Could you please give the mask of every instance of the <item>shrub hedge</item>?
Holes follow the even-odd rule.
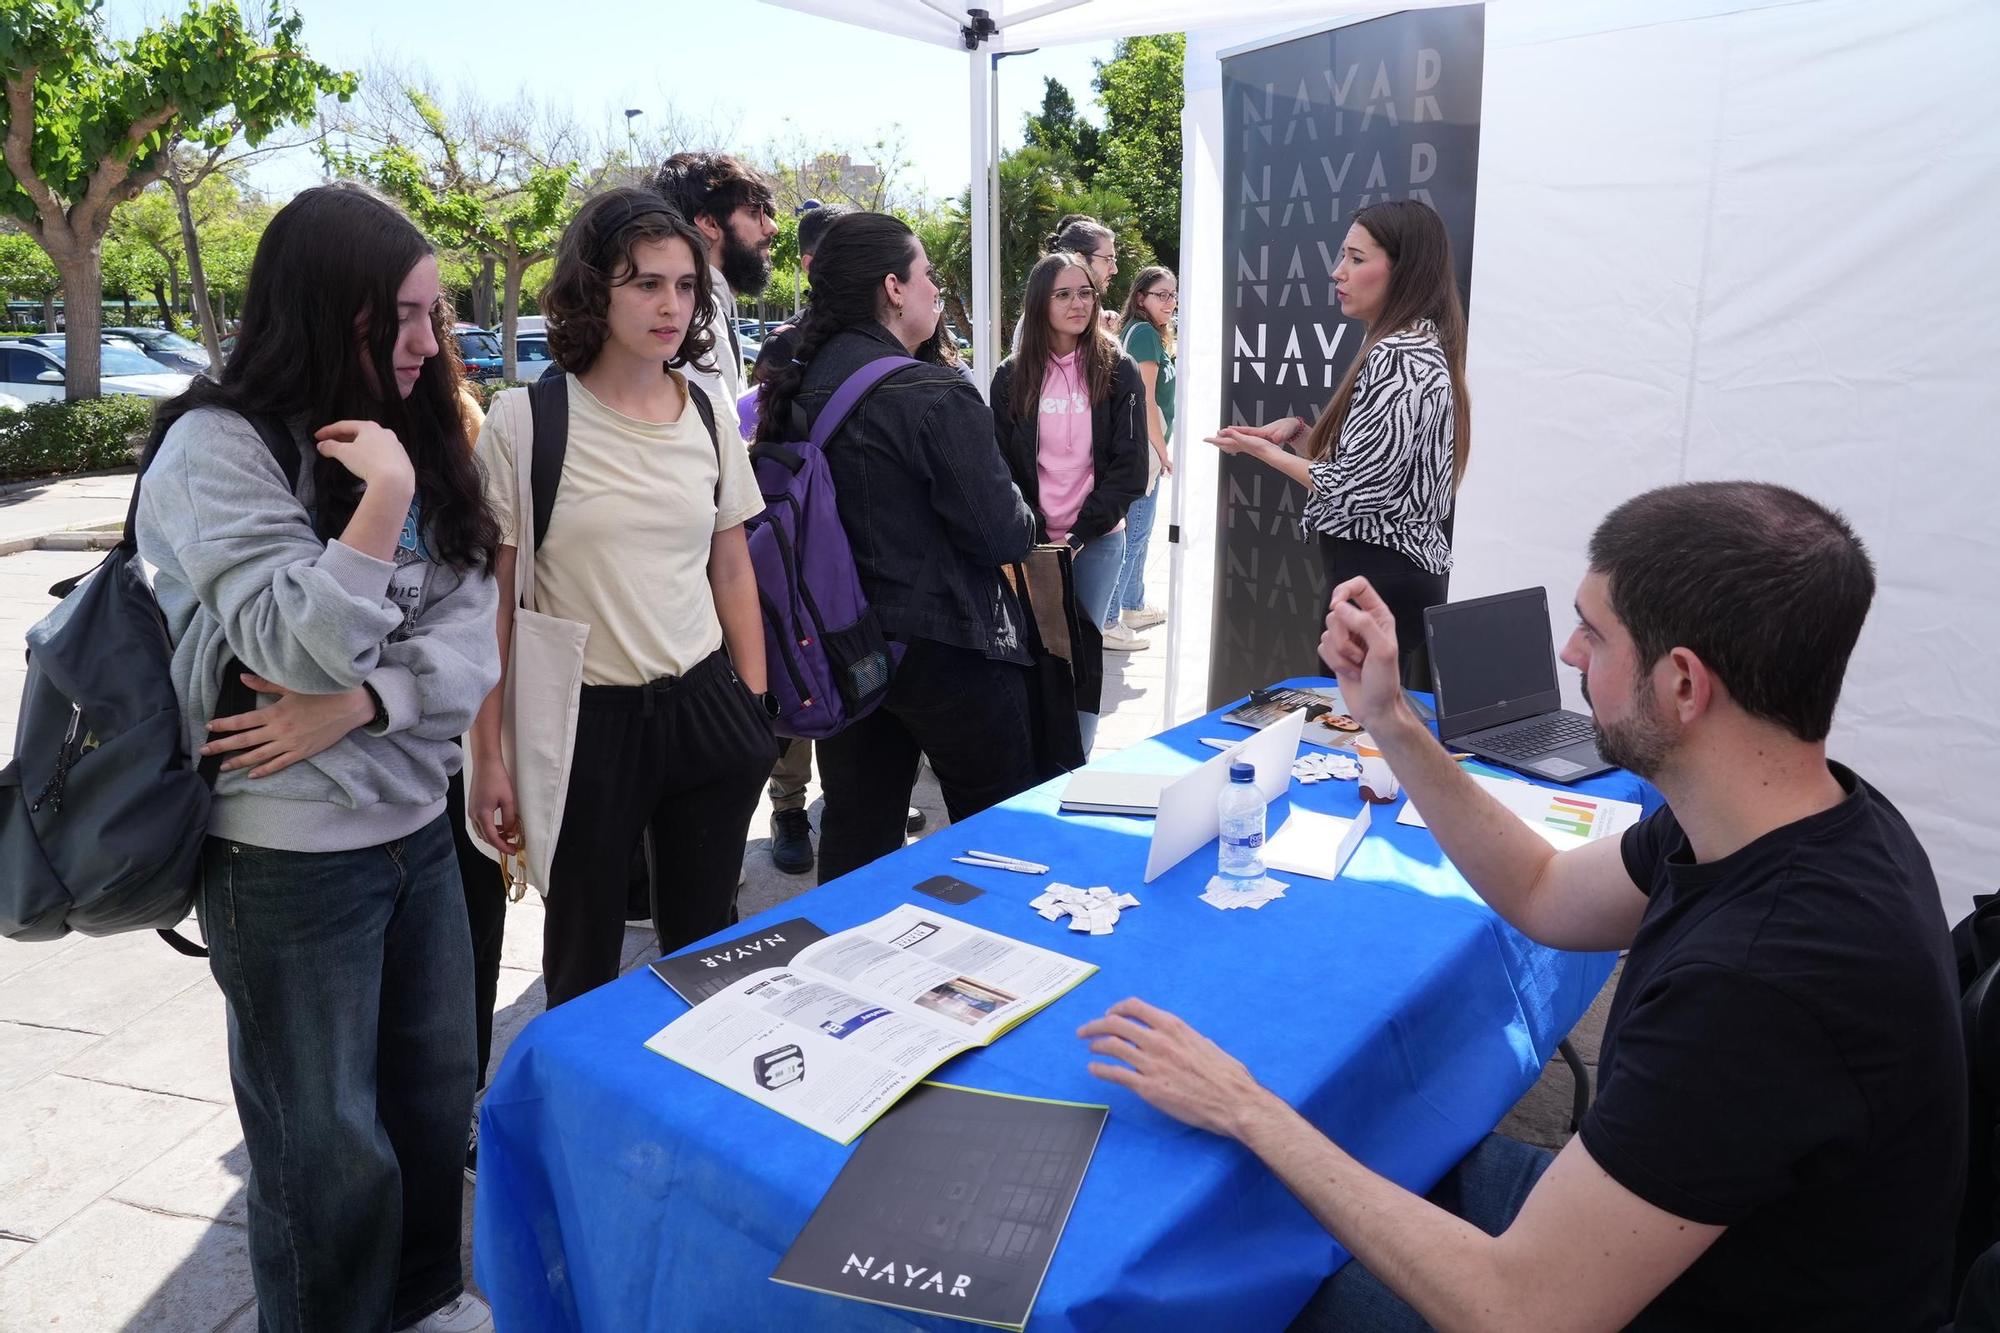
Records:
[[[92,399],[38,402],[19,412],[0,412],[0,482],[133,466],[151,426],[153,399],[121,394]]]

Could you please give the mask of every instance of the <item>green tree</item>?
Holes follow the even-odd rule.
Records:
[[[9,300],[34,300],[42,302],[44,330],[54,328],[54,301],[61,291],[61,277],[46,252],[31,236],[10,226],[0,226],[0,291]]]
[[[476,117],[452,117],[422,88],[408,87],[404,95],[420,129],[413,142],[392,141],[368,155],[328,154],[338,166],[366,177],[400,200],[435,244],[493,262],[503,286],[499,324],[504,379],[516,377],[515,332],[524,277],[531,268],[553,255],[563,230],[581,203],[575,196],[576,162],[541,162],[518,128],[498,135],[483,133]]]
[[[103,243],[114,209],[163,175],[175,140],[206,143],[239,135],[256,145],[278,128],[310,118],[321,95],[347,96],[355,78],[313,61],[298,43],[303,20],[273,4],[261,34],[250,27],[232,0],[191,3],[180,16],[148,29],[131,41],[111,41],[99,16],[99,0],[8,0],[0,9],[0,120],[0,209],[17,220],[50,256],[63,280],[71,352],[67,359],[67,396],[88,398],[99,393]]]
[[[1087,188],[1093,183],[1101,165],[1103,148],[1100,128],[1080,117],[1074,98],[1066,86],[1053,77],[1045,77],[1044,98],[1040,112],[1026,117],[1025,134],[1027,145],[1045,149],[1068,161],[1077,180]]]
[[[1131,201],[1110,188],[1086,188],[1071,172],[1069,160],[1043,147],[1026,146],[1003,155],[999,163],[1000,313],[1000,344],[1004,350],[1020,312],[1028,273],[1043,252],[1043,245],[1062,217],[1075,212],[1095,217],[1117,235],[1121,269],[1104,301],[1112,307],[1121,302],[1132,272],[1155,260]],[[952,251],[954,266],[938,265],[965,296],[961,309],[970,305],[970,190],[956,203],[954,216],[965,238],[963,267],[957,264],[957,251]]]
[[[1094,183],[1130,200],[1144,241],[1157,260],[1178,271],[1182,158],[1181,120],[1184,98],[1185,37],[1181,33],[1120,39],[1110,62],[1097,62],[1095,87],[1107,119],[1102,138],[1102,169]],[[1121,266],[1135,272],[1139,265],[1121,258]]]

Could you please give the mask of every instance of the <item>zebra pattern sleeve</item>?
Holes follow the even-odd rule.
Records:
[[[1371,349],[1356,382],[1347,417],[1330,457],[1311,464],[1313,490],[1300,517],[1304,530],[1387,545],[1437,573],[1449,568],[1450,554],[1440,526],[1451,505],[1454,414],[1452,387],[1447,361],[1431,326],[1426,322],[1383,339]]]

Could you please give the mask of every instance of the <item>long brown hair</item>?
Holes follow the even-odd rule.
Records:
[[[1104,402],[1110,394],[1120,349],[1102,325],[1097,313],[1101,299],[1082,256],[1072,251],[1058,251],[1042,257],[1030,271],[1023,303],[1021,343],[1014,356],[1014,377],[1008,402],[1017,418],[1038,412],[1044,374],[1054,352],[1050,316],[1051,294],[1061,274],[1074,267],[1093,294],[1093,311],[1087,328],[1080,337],[1077,349],[1089,400],[1093,407]]]
[[[182,394],[160,406],[148,447],[148,464],[172,423],[190,411],[211,406],[250,417],[305,418],[308,428],[346,419],[367,419],[392,430],[412,460],[426,541],[442,562],[456,569],[489,569],[501,535],[488,505],[458,396],[465,380],[448,303],[441,301],[428,313],[439,351],[426,359],[409,395],[394,392],[399,289],[412,268],[435,251],[402,210],[369,187],[341,181],[304,190],[273,216],[257,244],[244,299],[241,332],[219,380],[196,376]],[[364,484],[331,456],[319,452],[310,461],[319,530],[338,534],[356,511]]]
[[[1158,334],[1166,355],[1171,358],[1176,354],[1176,334],[1171,324],[1153,319],[1141,302],[1162,280],[1175,278],[1173,272],[1165,266],[1152,265],[1142,268],[1133,279],[1119,321],[1120,330],[1131,327],[1135,319],[1142,320],[1152,325]]]
[[[1368,328],[1364,341],[1333,395],[1306,438],[1304,455],[1314,461],[1330,457],[1348,415],[1356,381],[1369,352],[1384,338],[1428,319],[1435,324],[1450,376],[1454,408],[1453,461],[1454,492],[1464,476],[1470,451],[1470,412],[1465,380],[1466,320],[1456,281],[1448,236],[1438,213],[1420,201],[1396,200],[1371,205],[1356,212],[1354,223],[1364,228],[1385,253],[1392,267],[1382,313]]]

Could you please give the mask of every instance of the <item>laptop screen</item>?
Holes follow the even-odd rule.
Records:
[[[1560,700],[1545,589],[1539,587],[1430,608],[1425,613],[1441,736],[1458,735],[1557,710]]]

